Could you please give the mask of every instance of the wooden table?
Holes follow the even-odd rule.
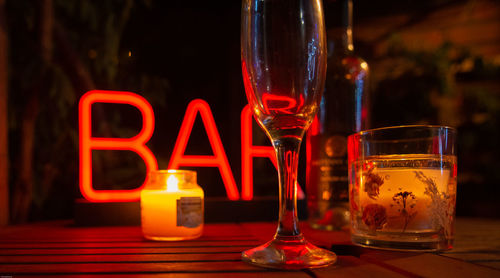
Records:
[[[348,233],[344,231],[330,232],[312,230],[303,224],[303,232],[310,241],[335,251],[339,257],[337,264],[328,268],[298,271],[283,271],[264,269],[243,263],[240,258],[241,251],[253,247],[270,239],[275,229],[275,223],[206,224],[203,237],[192,241],[172,242],[156,242],[142,240],[140,227],[73,227],[70,222],[50,222],[1,228],[0,233],[0,277],[19,277],[32,275],[49,277],[60,276],[84,277],[89,275],[101,277],[224,277],[418,277],[500,277],[500,221],[467,219],[459,219],[457,223],[456,248],[452,251],[439,254],[383,251],[363,248],[351,245]]]

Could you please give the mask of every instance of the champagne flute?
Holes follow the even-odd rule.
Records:
[[[242,259],[249,263],[265,267],[288,269],[299,269],[324,266],[332,264],[336,261],[336,254],[317,247],[305,240],[299,228],[297,213],[297,198],[296,194],[298,157],[300,146],[304,133],[310,125],[318,110],[323,90],[326,70],[326,37],[321,0],[242,0],[241,50],[242,70],[247,98],[255,118],[271,140],[277,156],[279,177],[279,224],[274,238],[265,244],[243,252]]]

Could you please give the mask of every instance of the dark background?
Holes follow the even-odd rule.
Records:
[[[241,75],[239,49],[240,1],[110,1],[95,1],[59,0],[34,2],[6,0],[9,59],[8,69],[9,133],[9,178],[12,222],[31,221],[72,217],[75,198],[81,197],[78,190],[78,164],[77,103],[82,94],[91,89],[130,91],[143,95],[153,106],[156,120],[155,132],[148,145],[156,156],[160,168],[166,168],[188,103],[197,97],[209,102],[237,184],[241,187],[240,113],[246,102]],[[457,214],[463,216],[499,217],[500,207],[496,198],[500,192],[498,155],[500,103],[499,84],[499,34],[482,39],[481,45],[488,44],[494,50],[474,52],[476,45],[446,40],[423,48],[405,43],[411,34],[423,34],[418,27],[433,20],[433,14],[460,9],[471,14],[478,13],[478,6],[500,8],[495,1],[449,1],[445,0],[411,1],[364,1],[354,1],[354,33],[356,53],[366,59],[371,68],[372,127],[405,124],[443,124],[455,126],[459,131],[459,174]],[[94,183],[97,188],[132,188],[143,182],[145,166],[137,155],[130,152],[94,151]],[[93,136],[126,137],[137,133],[140,128],[140,114],[136,109],[120,105],[101,104],[93,106]],[[256,196],[275,196],[278,190],[276,173],[269,160],[256,158],[254,162],[254,188]],[[198,182],[210,197],[225,196],[225,190],[217,168],[198,168]],[[201,122],[198,116],[185,154],[211,154],[210,147]],[[254,145],[269,144],[263,132],[254,125]],[[336,12],[331,10],[336,1],[325,1],[325,18]],[[304,158],[300,164],[299,184],[304,184]],[[484,20],[495,28],[499,25],[499,16]],[[369,38],[381,28],[385,30],[377,39]],[[42,26],[51,26],[49,35]],[[430,36],[422,45],[435,40]],[[453,15],[440,20],[453,20]]]

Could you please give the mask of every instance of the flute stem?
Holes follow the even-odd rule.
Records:
[[[297,239],[303,239],[298,225],[297,206],[297,179],[298,159],[301,140],[296,137],[284,137],[272,141],[277,155],[279,179],[279,223],[275,238],[284,238],[297,237]]]

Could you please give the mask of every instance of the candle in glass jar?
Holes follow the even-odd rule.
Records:
[[[149,179],[141,193],[141,218],[143,234],[145,238],[155,240],[181,240],[197,238],[202,234],[203,228],[203,214],[204,208],[203,204],[204,194],[202,189],[196,184],[196,172],[185,170],[161,170],[149,173]]]

